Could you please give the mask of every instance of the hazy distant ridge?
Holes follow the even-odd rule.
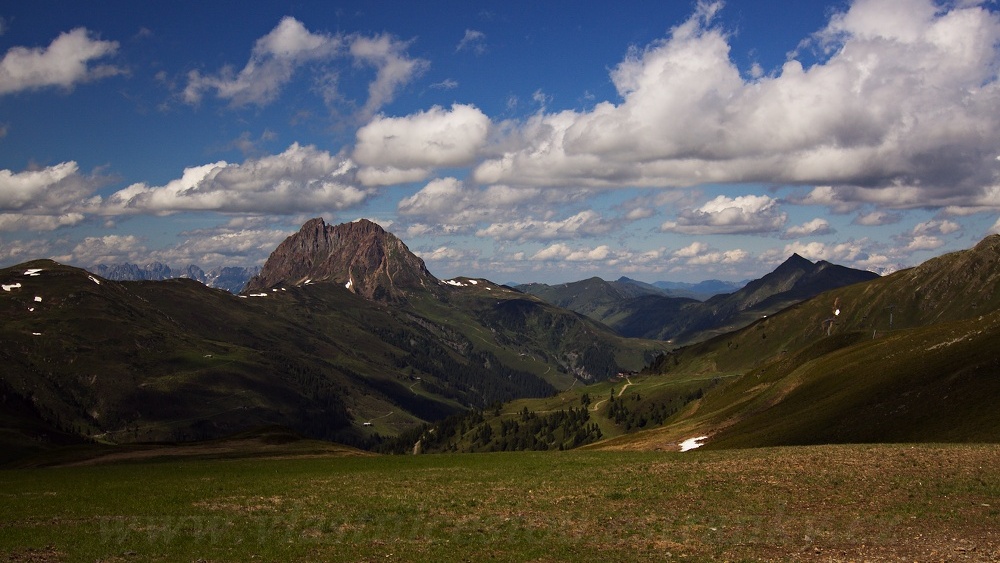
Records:
[[[233,293],[239,293],[246,285],[247,281],[261,270],[259,266],[249,267],[228,266],[213,269],[207,272],[198,266],[193,264],[181,269],[173,269],[166,265],[159,262],[154,262],[143,265],[125,263],[108,265],[100,264],[88,268],[91,272],[109,280],[120,281],[156,281],[179,278],[186,278],[198,281],[210,287],[227,290]]]

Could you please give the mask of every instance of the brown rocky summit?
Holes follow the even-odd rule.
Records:
[[[248,282],[245,293],[268,290],[280,285],[303,285],[309,283],[331,282],[344,285],[347,289],[370,300],[383,301],[403,301],[408,293],[421,289],[436,291],[441,284],[427,269],[423,261],[411,252],[403,242],[377,224],[366,219],[338,225],[327,225],[322,218],[315,218],[306,222],[298,232],[288,237],[272,252],[259,275],[255,276]]]

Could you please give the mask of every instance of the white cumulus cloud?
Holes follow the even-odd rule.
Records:
[[[261,264],[270,254],[293,231],[276,228],[268,228],[263,225],[256,228],[239,227],[239,223],[230,221],[230,223],[219,227],[182,233],[185,238],[183,242],[172,247],[159,249],[149,252],[149,259],[172,265],[196,264],[205,269],[222,266]]]
[[[106,235],[98,237],[86,237],[81,242],[77,243],[70,253],[64,256],[55,257],[57,261],[85,265],[91,265],[103,263],[132,262],[140,262],[148,258],[148,251],[142,239],[135,235]]]
[[[77,224],[85,220],[85,213],[96,206],[100,198],[92,194],[107,180],[96,175],[88,176],[80,173],[77,163],[72,160],[47,167],[17,172],[6,169],[0,170],[0,231],[44,231]]]
[[[481,55],[485,53],[487,49],[485,33],[477,30],[466,29],[463,37],[459,42],[456,48],[456,52],[465,51],[471,51],[477,55]]]
[[[746,77],[731,58],[730,34],[714,22],[721,3],[700,2],[694,15],[661,40],[633,50],[610,74],[621,100],[597,103],[591,110],[540,113],[506,128],[506,136],[496,143],[497,154],[481,162],[472,172],[475,182],[519,185],[615,187],[630,186],[678,187],[716,183],[768,183],[819,186],[804,203],[826,203],[839,212],[849,212],[864,204],[896,209],[975,206],[977,210],[999,209],[1000,162],[995,159],[1000,137],[1000,82],[997,77],[1000,16],[972,2],[939,5],[929,0],[857,0],[801,46],[818,51],[820,59],[806,66],[794,53],[780,69]],[[676,228],[707,233],[706,217],[693,216],[677,222]],[[780,220],[756,226],[772,230],[781,228]]]
[[[725,251],[715,251],[707,252],[690,258],[685,262],[689,265],[701,265],[722,264],[727,265],[743,263],[750,259],[751,255],[746,251],[741,249],[734,249]]]
[[[538,188],[517,188],[504,185],[472,186],[453,177],[433,179],[415,194],[400,200],[396,209],[401,216],[413,222],[407,232],[412,236],[431,234],[447,234],[476,232],[479,236],[510,240],[549,239],[562,237],[569,238],[609,231],[613,228],[612,222],[602,219],[599,214],[589,211],[563,219],[554,219],[566,205],[581,202],[592,194],[584,190],[546,190]]]
[[[563,243],[556,243],[535,253],[530,260],[539,261],[557,261],[580,262],[601,261],[606,259],[612,254],[609,245],[601,245],[595,248],[586,248],[574,249]]]
[[[912,252],[935,250],[946,244],[942,237],[961,231],[961,226],[949,219],[942,219],[921,222],[908,231],[896,237],[897,242],[902,246],[902,252],[907,254]]]
[[[36,238],[25,240],[0,238],[0,264],[13,264],[52,255],[53,242],[49,240]]]
[[[183,93],[184,100],[189,103],[199,103],[206,91],[214,90],[218,97],[229,100],[234,106],[253,105],[262,106],[274,101],[299,67],[310,62],[331,59],[336,56],[341,48],[343,39],[339,36],[310,33],[301,22],[291,17],[284,17],[271,32],[257,40],[251,52],[250,59],[238,73],[228,66],[213,75],[205,75],[198,71],[191,71],[188,76],[188,83]]]
[[[118,42],[95,39],[86,28],[77,28],[59,35],[47,48],[11,47],[0,61],[0,94],[50,87],[58,87],[69,89],[79,83],[90,81],[122,73],[124,69],[108,64],[92,64],[96,61],[114,56],[119,48]]]
[[[343,43],[342,37],[326,34],[316,34],[309,32],[301,22],[291,17],[284,17],[271,32],[257,40],[246,65],[238,72],[227,66],[215,74],[205,75],[198,71],[191,71],[188,76],[188,83],[183,93],[184,100],[189,103],[199,103],[205,92],[214,90],[217,96],[230,101],[234,106],[253,105],[262,106],[274,101],[299,67],[310,62],[331,59],[337,55]]]
[[[362,119],[372,116],[383,106],[393,101],[399,88],[424,72],[429,66],[429,62],[422,59],[411,58],[405,53],[409,43],[400,41],[387,34],[372,37],[354,36],[350,44],[350,54],[358,61],[376,68],[376,78],[369,84],[367,100],[360,112]]]
[[[440,246],[428,251],[419,251],[415,252],[419,257],[428,262],[452,262],[463,261],[473,259],[479,256],[479,252],[472,250],[462,249],[446,246]]]
[[[354,166],[350,159],[328,153],[310,145],[304,146],[295,143],[282,153],[231,164],[224,161],[186,168],[181,177],[158,187],[135,183],[110,196],[102,207],[102,212],[109,215],[154,213],[166,214],[184,211],[199,211],[269,213],[290,214],[300,212],[313,212],[318,209],[343,210],[359,205],[368,197],[368,192],[355,186],[353,176]]]
[[[899,223],[902,219],[902,214],[884,211],[872,211],[874,212],[860,214],[854,219],[853,223],[858,225],[867,226],[878,226]]]
[[[732,198],[720,195],[696,209],[684,209],[678,215],[677,220],[663,223],[659,229],[663,232],[672,232],[701,235],[714,234],[763,233],[781,230],[787,219],[787,214],[781,211],[776,200],[768,196],[749,195]]]
[[[585,210],[564,219],[550,220],[539,220],[531,218],[493,223],[487,227],[477,230],[476,235],[480,237],[486,237],[498,240],[513,240],[517,241],[567,239],[605,234],[611,231],[616,226],[613,222],[606,220],[597,212],[590,210]]]
[[[761,262],[769,262],[776,265],[786,259],[794,253],[813,261],[825,260],[829,262],[860,267],[858,263],[872,259],[872,254],[869,241],[863,240],[830,244],[814,241],[806,243],[798,242],[789,243],[782,249],[777,249],[765,252],[761,257]]]
[[[782,238],[793,238],[831,234],[836,232],[827,220],[820,218],[816,218],[801,225],[789,227],[782,236]]]
[[[486,142],[490,126],[490,119],[476,107],[470,105],[454,104],[449,110],[436,106],[426,111],[404,117],[378,116],[357,131],[353,158],[364,167],[359,172],[359,178],[368,185],[391,184],[425,179],[435,167],[452,167],[470,164]]]

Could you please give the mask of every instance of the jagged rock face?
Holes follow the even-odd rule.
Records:
[[[300,285],[310,282],[332,282],[342,284],[349,290],[370,300],[391,301],[404,299],[409,292],[420,288],[435,292],[441,283],[427,270],[423,261],[412,253],[402,241],[375,223],[363,219],[356,222],[329,226],[320,217],[305,223],[300,230],[283,241],[269,257],[260,274],[252,278],[247,285],[245,292],[265,290],[281,284]]]

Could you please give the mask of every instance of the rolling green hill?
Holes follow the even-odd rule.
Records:
[[[581,445],[588,449],[677,450],[685,440],[706,435],[708,448],[751,447],[838,443],[949,442],[1000,442],[1000,347],[1000,236],[990,236],[971,250],[949,254],[882,278],[834,289],[756,321],[742,329],[668,352],[639,373],[573,389],[548,398],[518,400],[476,418],[453,421],[445,432],[436,431],[412,436],[439,451],[486,451],[498,449],[556,449]],[[565,422],[583,407],[587,409],[579,424]]]
[[[722,384],[668,420],[662,428],[622,438],[607,447],[664,445],[692,435],[710,435],[709,445],[715,447],[857,442],[1000,441],[1000,412],[993,408],[1000,393],[1000,235],[987,237],[973,249],[941,256],[918,266],[879,279],[830,291],[757,322],[742,330],[666,354],[646,370],[650,380],[682,380],[694,377],[724,377]]]

